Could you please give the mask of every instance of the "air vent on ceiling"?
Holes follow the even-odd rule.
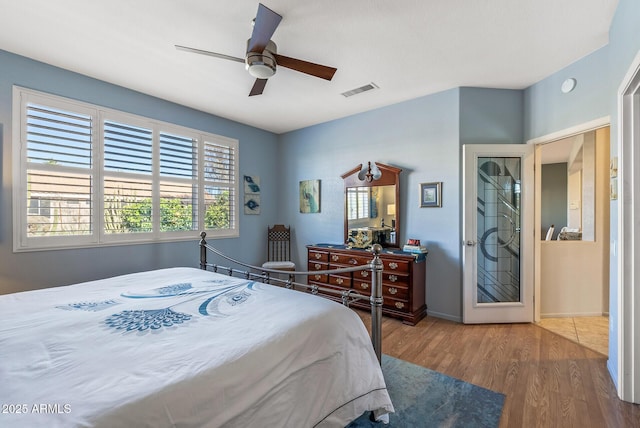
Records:
[[[342,93],[343,97],[348,97],[367,91],[380,88],[374,83],[372,82],[370,83],[365,85]]]

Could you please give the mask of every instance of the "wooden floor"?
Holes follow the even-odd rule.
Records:
[[[395,319],[383,317],[383,353],[504,394],[506,398],[499,427],[609,427],[613,428],[640,427],[640,406],[620,401],[606,367],[606,356],[534,324],[464,325],[428,316],[415,326],[408,326]],[[366,326],[370,326],[370,315],[364,311],[358,311]]]

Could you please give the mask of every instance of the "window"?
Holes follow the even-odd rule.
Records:
[[[14,88],[14,117],[20,122],[14,125],[14,250],[23,251],[52,248],[69,248],[109,244],[194,239],[198,230],[206,230],[209,237],[238,237],[238,141],[231,139],[20,88]]]
[[[370,188],[364,187],[352,187],[347,189],[348,207],[349,207],[348,220],[369,219],[370,197]]]

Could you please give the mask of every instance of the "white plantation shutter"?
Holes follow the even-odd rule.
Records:
[[[204,200],[206,213],[205,218],[205,229],[235,229],[237,220],[237,167],[237,146],[225,142],[205,140],[204,145],[203,169]]]
[[[369,188],[348,188],[347,191],[348,205],[351,209],[347,214],[348,220],[367,219],[369,218],[369,207],[370,205]]]
[[[104,120],[104,167],[105,171],[116,171],[150,175],[152,172],[152,158],[153,130],[126,124],[119,123],[112,121]]]
[[[87,104],[20,88],[14,88],[14,108],[20,124],[14,128],[14,187],[14,250],[19,251],[52,248],[68,248],[132,242],[149,242],[178,239],[194,239],[194,231],[206,230],[209,238],[238,236],[238,141]]]
[[[160,230],[165,231],[198,230],[198,186],[197,139],[190,137],[161,132],[160,137],[160,205],[161,219]]]
[[[152,232],[153,228],[152,192],[153,186],[152,174],[153,170],[153,130],[109,120],[105,120],[103,124],[104,182],[103,192],[104,208],[104,232],[108,234]]]
[[[26,198],[26,237],[85,235],[92,233],[92,195],[93,191],[92,156],[92,120],[91,116],[30,103],[26,107],[26,179],[27,193],[22,196]]]

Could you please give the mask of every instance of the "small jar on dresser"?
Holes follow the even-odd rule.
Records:
[[[390,250],[386,249],[379,255],[383,265],[382,284],[383,306],[382,313],[385,315],[401,319],[405,324],[414,325],[425,316],[427,309],[425,295],[426,254],[413,254],[396,249]],[[342,245],[317,244],[307,246],[308,252],[308,271],[321,271],[368,264],[372,260],[373,256],[371,252]],[[309,275],[308,284],[341,290],[352,289],[364,295],[371,295],[371,271],[365,270],[334,275],[328,274]],[[370,309],[369,300],[361,300],[351,304],[354,308]],[[339,301],[339,297],[319,292],[321,296]]]

